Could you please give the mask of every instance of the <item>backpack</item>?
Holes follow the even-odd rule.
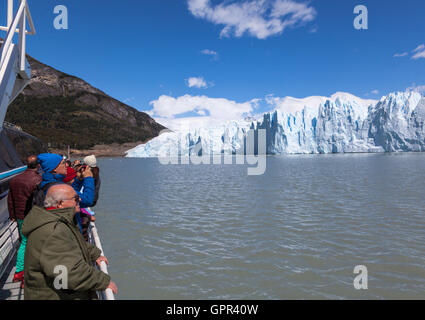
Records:
[[[48,189],[52,186],[59,184],[63,184],[63,182],[55,181],[47,184],[42,187],[38,184],[34,191],[32,195],[32,200],[33,198],[32,205],[35,206],[44,207],[44,202]]]

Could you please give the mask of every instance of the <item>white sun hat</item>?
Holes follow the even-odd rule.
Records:
[[[85,164],[89,166],[90,167],[96,167],[97,165],[97,161],[95,156],[93,155],[89,155],[91,156],[88,156],[83,159],[84,163]]]

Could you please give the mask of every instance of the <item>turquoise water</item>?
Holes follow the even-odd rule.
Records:
[[[107,158],[99,160],[102,182],[101,197],[97,206],[97,223],[105,252],[110,262],[110,273],[119,288],[118,299],[390,299],[425,299],[425,213],[425,154],[396,154],[312,155],[307,156],[267,157],[267,170],[263,176],[247,176],[247,167],[242,165],[161,165],[157,159],[131,159]],[[368,290],[354,290],[355,265],[365,265],[368,269]]]

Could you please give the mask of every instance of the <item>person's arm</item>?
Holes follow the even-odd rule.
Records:
[[[101,250],[94,245],[89,243],[87,243],[87,245],[91,261],[94,263],[101,255]]]
[[[93,203],[94,199],[94,192],[95,188],[94,183],[94,178],[92,177],[85,177],[83,181],[83,192],[78,193],[81,199],[80,206],[82,208],[90,207]]]
[[[74,182],[73,184],[72,182],[72,186],[76,192],[80,192],[81,191],[83,182],[76,178]]]
[[[43,271],[47,277],[54,279],[60,275],[62,276],[62,279],[67,279],[66,289],[78,291],[99,290],[105,290],[110,283],[110,276],[98,270],[93,266],[86,262],[82,254],[80,246],[72,233],[66,225],[62,223],[58,223],[54,231],[45,242],[40,255],[40,263]]]

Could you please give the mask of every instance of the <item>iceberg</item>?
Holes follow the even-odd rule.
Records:
[[[187,156],[197,153],[218,155],[239,153],[244,144],[248,131],[252,130],[256,133],[261,129],[266,131],[266,152],[271,155],[294,154],[362,153],[383,152],[425,151],[425,98],[418,92],[398,92],[382,97],[380,101],[361,99],[347,93],[337,93],[330,97],[311,97],[300,99],[290,97],[282,98],[269,98],[268,102],[274,105],[274,111],[266,113],[255,120],[251,118],[225,122],[225,123],[165,132],[148,142],[128,151],[126,157],[156,157]]]

